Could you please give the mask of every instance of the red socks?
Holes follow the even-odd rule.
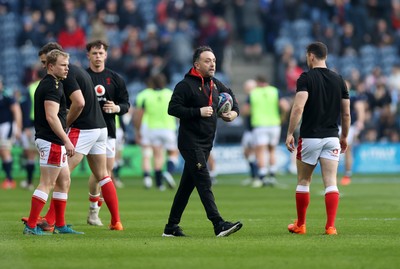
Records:
[[[296,189],[296,199],[297,219],[297,226],[300,226],[306,223],[306,214],[307,210],[310,200],[309,186],[298,185]]]
[[[36,227],[36,223],[39,216],[48,198],[48,194],[42,191],[36,189],[33,194],[32,196],[31,203],[31,208],[29,218],[27,224],[30,228],[32,228]]]
[[[49,225],[53,225],[55,224],[56,216],[55,210],[54,199],[51,199],[50,203],[50,207],[49,207],[48,211],[44,217],[47,221]]]
[[[52,203],[54,204],[55,220],[55,225],[58,227],[62,227],[66,225],[65,218],[65,213],[68,195],[67,193],[53,192],[53,196]],[[49,222],[47,218],[46,220]]]
[[[99,182],[99,183],[101,187],[101,191],[105,202],[111,214],[111,223],[113,226],[116,222],[120,222],[119,210],[118,205],[118,199],[116,189],[113,183],[111,178],[108,176],[104,178]]]
[[[326,225],[325,227],[326,229],[330,227],[335,227],[335,222],[337,211],[338,206],[339,202],[339,194],[338,190],[336,191],[326,192],[325,195],[325,200],[327,219]]]

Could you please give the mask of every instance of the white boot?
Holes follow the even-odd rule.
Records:
[[[89,208],[89,212],[87,220],[87,222],[89,225],[98,226],[103,226],[103,225],[100,218],[99,217],[99,212],[101,207],[96,207],[98,208]]]

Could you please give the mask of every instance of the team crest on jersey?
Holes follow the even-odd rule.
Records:
[[[333,149],[332,152],[333,157],[334,156],[338,156],[339,154],[339,149]]]
[[[95,87],[95,91],[97,96],[103,96],[105,93],[105,89],[103,85],[96,85]]]

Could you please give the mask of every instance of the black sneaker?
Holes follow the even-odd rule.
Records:
[[[165,230],[164,228],[164,233],[161,235],[164,237],[177,237],[186,236],[183,232],[181,228],[177,225],[176,224],[171,227],[170,227],[166,225]]]
[[[229,235],[234,233],[240,229],[243,225],[240,221],[233,223],[226,221],[221,221],[215,228],[214,226],[215,235],[218,237],[224,237],[229,236]]]

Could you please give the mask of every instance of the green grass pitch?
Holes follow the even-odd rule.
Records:
[[[169,190],[162,192],[155,189],[145,190],[139,178],[124,179],[125,188],[118,190],[121,216],[125,231],[109,231],[106,227],[91,227],[85,223],[89,204],[87,178],[73,178],[67,209],[67,220],[77,231],[84,231],[86,235],[56,235],[40,237],[22,235],[23,226],[19,218],[28,215],[32,192],[20,189],[12,190],[0,190],[0,268],[42,268],[82,268],[86,269],[111,268],[160,268],[167,269],[258,268],[284,269],[297,268],[311,269],[316,268],[386,268],[400,268],[400,179],[398,175],[355,175],[350,186],[340,187],[341,197],[336,224],[339,236],[324,236],[325,214],[323,191],[320,176],[315,174],[311,188],[311,202],[308,210],[306,235],[292,235],[287,230],[287,225],[296,217],[294,196],[295,176],[282,176],[278,178],[280,185],[274,188],[255,189],[241,185],[244,175],[218,176],[218,184],[213,187],[220,213],[227,220],[233,221],[240,220],[245,224],[240,231],[226,238],[216,238],[199,199],[197,192],[193,193],[182,219],[181,225],[188,238],[161,238],[175,191]],[[105,204],[100,213],[103,223],[108,223],[110,218]]]

